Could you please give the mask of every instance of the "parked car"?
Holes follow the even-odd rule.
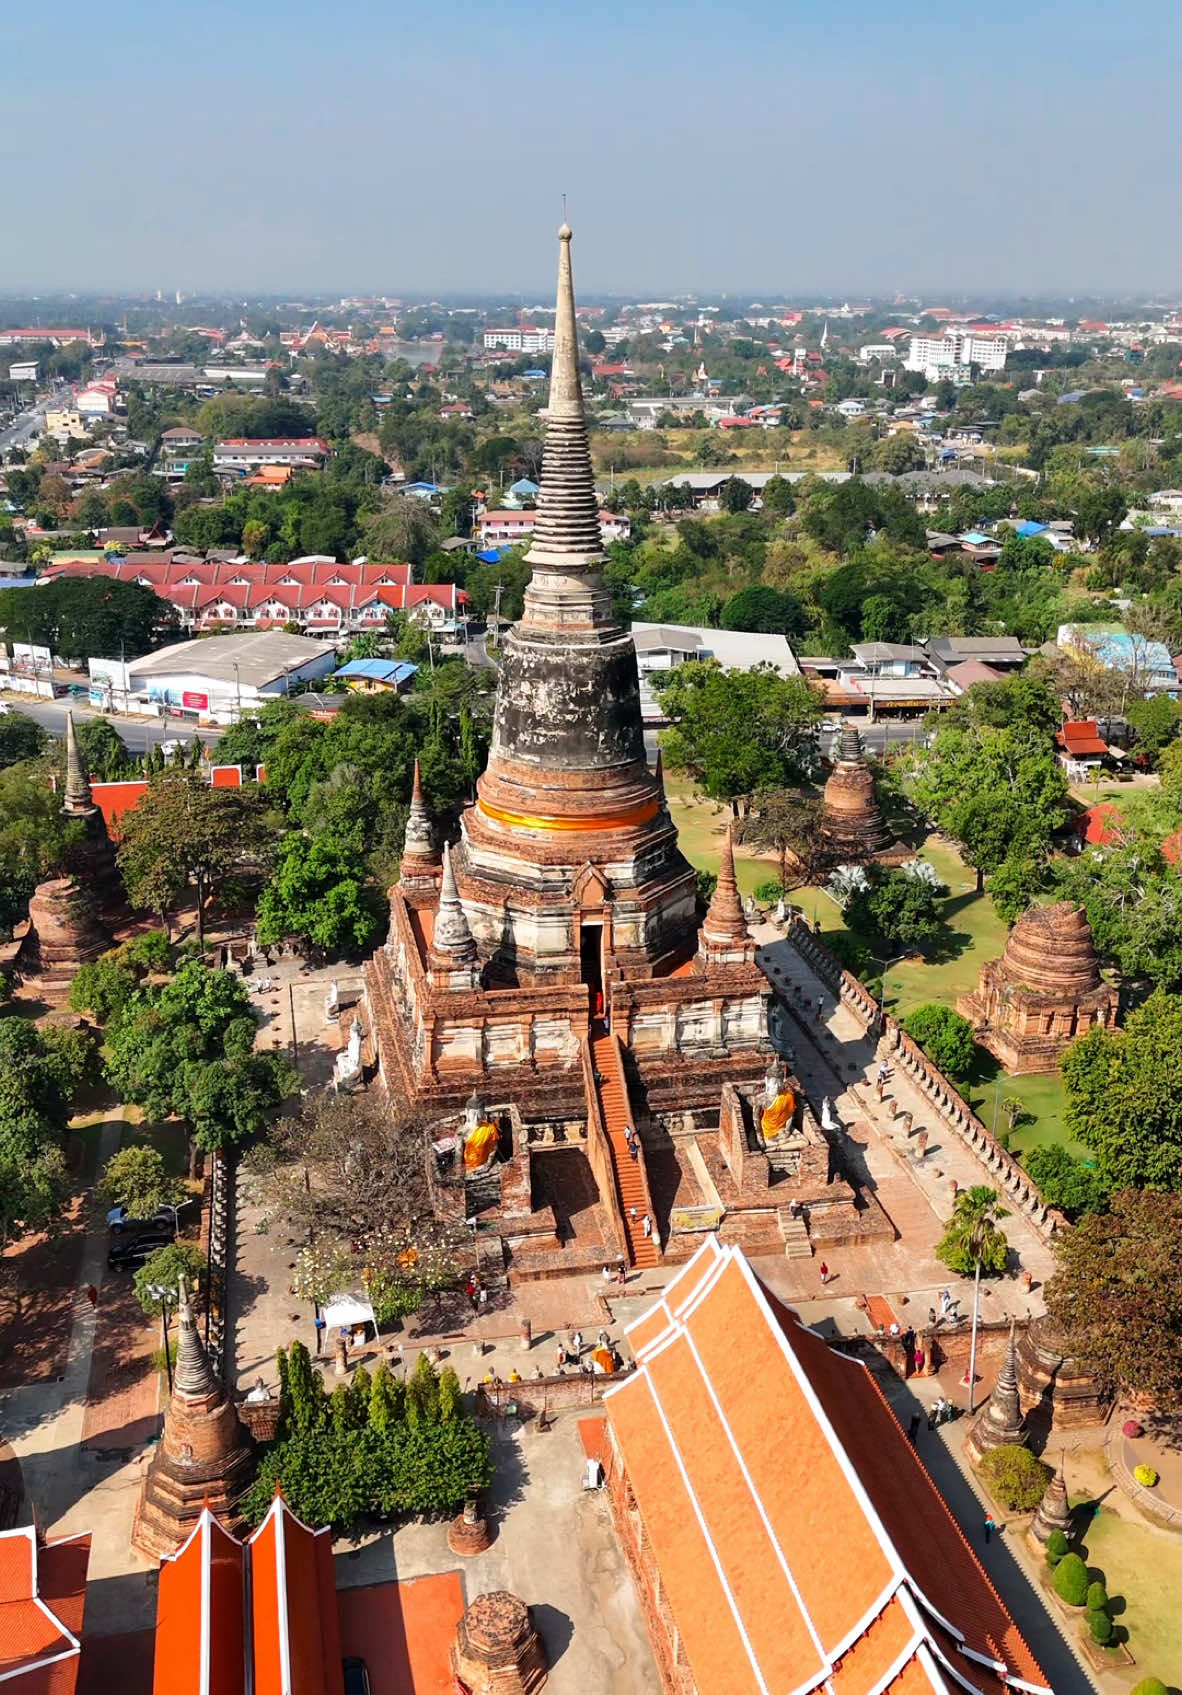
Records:
[[[159,1230],[168,1229],[171,1233],[173,1226],[173,1214],[171,1208],[160,1208],[148,1218],[144,1219],[133,1218],[122,1204],[110,1209],[107,1214],[107,1225],[116,1236],[150,1229]]]
[[[371,1686],[366,1662],[361,1657],[352,1656],[342,1659],[345,1695],[371,1695]]]
[[[157,1249],[173,1244],[172,1233],[153,1230],[136,1237],[133,1241],[116,1243],[108,1252],[107,1259],[108,1267],[113,1270],[137,1270]]]

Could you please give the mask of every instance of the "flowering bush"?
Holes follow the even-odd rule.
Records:
[[[870,882],[867,872],[863,867],[851,864],[837,867],[831,875],[826,886],[827,890],[838,906],[843,908],[853,896],[868,890]]]
[[[1142,1425],[1134,1419],[1129,1419],[1122,1425],[1122,1433],[1126,1438],[1135,1439],[1141,1437],[1144,1433]]]
[[[1158,1473],[1152,1466],[1143,1463],[1137,1465],[1134,1469],[1133,1475],[1136,1482],[1142,1486],[1148,1488],[1154,1487],[1158,1481]]]

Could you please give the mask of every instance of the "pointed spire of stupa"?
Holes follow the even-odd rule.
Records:
[[[1026,1433],[1019,1399],[1015,1323],[1012,1319],[1006,1355],[988,1402],[977,1417],[966,1439],[966,1451],[975,1464],[991,1449],[1000,1446],[1023,1446],[1026,1442]]]
[[[66,753],[66,769],[62,812],[72,816],[88,816],[96,810],[88,778],[77,739],[72,710],[68,709],[66,713],[65,735]]]
[[[735,958],[753,957],[754,953],[735,876],[732,826],[728,823],[725,835],[717,880],[700,934],[699,953],[704,959],[720,963]]]
[[[217,1392],[218,1385],[204,1347],[198,1334],[186,1279],[182,1275],[178,1285],[178,1325],[177,1354],[173,1389],[174,1395],[198,1399]]]
[[[412,793],[405,831],[403,849],[400,862],[399,881],[404,886],[420,886],[425,890],[435,887],[441,866],[441,854],[436,842],[430,816],[424,800],[419,762],[415,759]]]
[[[476,946],[460,898],[452,864],[450,844],[445,844],[443,851],[443,865],[439,904],[435,919],[432,942],[432,953],[439,955],[446,955],[450,962],[461,964],[475,960]]]
[[[839,757],[842,762],[857,763],[861,761],[863,756],[861,739],[857,726],[849,720],[844,720],[841,727]]]
[[[571,258],[572,231],[565,221],[558,232],[559,259],[554,346],[537,517],[526,559],[533,567],[575,569],[599,566],[604,558],[593,472],[583,406]]]
[[[664,797],[664,791],[663,752],[660,744],[658,744],[653,775],[655,783],[660,794]]]

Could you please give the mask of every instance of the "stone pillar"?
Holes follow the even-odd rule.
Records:
[[[546,1657],[527,1605],[507,1591],[495,1591],[479,1596],[468,1608],[457,1627],[450,1657],[453,1674],[475,1695],[530,1695],[545,1683],[547,1675]]]

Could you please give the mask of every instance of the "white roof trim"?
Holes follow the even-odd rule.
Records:
[[[812,1688],[820,1678],[826,1678],[833,1668],[832,1657],[828,1654],[804,1601],[798,1585],[743,1456],[723,1412],[712,1382],[702,1363],[692,1335],[686,1330],[683,1335],[711,1401],[714,1406],[766,1533],[813,1641],[820,1664],[816,1675],[797,1686],[798,1692]]]
[[[646,1377],[645,1382],[694,1513],[708,1554],[714,1566],[719,1583],[732,1614],[736,1629],[743,1644],[758,1687],[767,1695],[771,1694],[756,1655],[747,1634],[744,1623],[711,1537],[703,1514],[669,1426],[664,1409],[651,1379]]]

